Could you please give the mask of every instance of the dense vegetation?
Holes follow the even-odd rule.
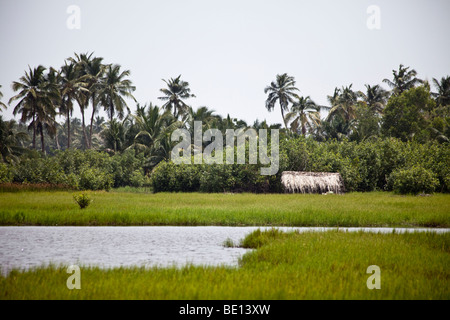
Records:
[[[328,98],[329,106],[319,106],[308,96],[300,96],[293,77],[286,74],[279,75],[263,90],[267,95],[265,107],[270,111],[280,108],[284,123],[271,125],[257,119],[251,126],[242,120],[230,117],[222,117],[206,106],[195,109],[187,104],[187,99],[195,98],[188,83],[179,77],[164,80],[165,87],[160,90],[162,106],[136,104],[135,112],[131,111],[125,99],[134,99],[129,70],[121,70],[120,64],[103,64],[103,58],[87,54],[75,54],[58,69],[39,66],[26,72],[12,87],[17,93],[8,103],[20,117],[20,123],[0,117],[0,183],[41,184],[70,188],[98,190],[124,186],[152,186],[154,191],[255,192],[283,192],[279,176],[283,170],[340,172],[347,191],[393,190],[400,193],[445,192],[450,191],[450,151],[449,147],[450,127],[450,76],[433,80],[434,93],[429,83],[417,78],[417,72],[401,65],[398,70],[393,70],[393,78],[383,80],[392,90],[385,90],[379,85],[366,85],[363,91],[355,91],[351,85],[336,89]],[[170,153],[176,142],[171,141],[171,132],[181,127],[192,133],[194,121],[203,121],[203,131],[215,127],[225,135],[225,129],[280,129],[280,167],[276,176],[260,176],[261,164],[229,165],[175,165],[170,162]],[[76,104],[81,112],[82,120],[72,117]],[[106,111],[108,121],[97,115],[101,107]],[[320,111],[325,109],[329,111],[324,119],[320,117]],[[65,119],[61,124],[55,120],[58,115]],[[0,109],[9,107],[4,103],[0,103]]]

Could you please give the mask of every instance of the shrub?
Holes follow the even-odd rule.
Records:
[[[0,183],[5,183],[12,182],[13,178],[13,175],[7,164],[3,163],[0,162]]]
[[[129,178],[129,185],[131,185],[133,187],[142,187],[144,184],[144,176],[142,171],[137,169],[132,172]]]
[[[431,171],[420,166],[414,166],[410,168],[397,169],[393,171],[389,177],[388,186],[391,187],[394,192],[402,194],[410,194],[427,193],[431,193],[435,191],[439,184],[436,174]]]
[[[79,183],[79,189],[84,190],[104,190],[109,191],[113,185],[113,178],[111,174],[105,173],[105,171],[99,168],[94,168],[96,167],[91,168],[86,166],[81,169],[80,175],[79,173],[80,178]]]
[[[79,205],[80,209],[83,209],[89,206],[89,205],[92,201],[88,195],[84,193],[79,193],[81,194],[75,194],[73,197],[76,203]]]
[[[232,174],[232,165],[225,165],[214,164],[210,165],[203,165],[202,172],[200,179],[200,192],[222,192],[229,191],[233,190],[236,183],[236,179]]]

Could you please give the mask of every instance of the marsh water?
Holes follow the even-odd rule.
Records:
[[[264,227],[224,227],[210,226],[188,227],[163,226],[133,227],[41,227],[37,226],[15,227],[0,227],[0,266],[2,274],[6,274],[13,268],[24,269],[51,264],[68,266],[74,264],[81,266],[89,265],[103,267],[137,266],[150,267],[182,266],[187,264],[202,265],[220,265],[237,266],[238,260],[248,249],[236,247],[225,247],[223,242],[230,240],[237,245],[248,234],[257,229],[268,229]],[[339,228],[346,231],[387,232],[392,232],[394,228]],[[279,227],[285,231],[293,230],[306,231],[324,231],[337,228],[319,228],[305,227],[301,228]],[[449,232],[450,229],[408,229],[396,228],[395,232],[422,231]]]

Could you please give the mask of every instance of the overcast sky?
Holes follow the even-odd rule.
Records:
[[[364,90],[364,84],[382,84],[382,78],[392,78],[392,71],[402,64],[413,67],[422,79],[440,78],[450,74],[450,0],[318,0],[311,1],[289,0],[191,0],[127,1],[97,0],[91,1],[69,0],[0,0],[0,41],[1,45],[0,82],[4,104],[12,97],[11,83],[21,77],[29,66],[33,68],[40,64],[59,68],[74,53],[94,52],[95,56],[103,57],[105,63],[116,63],[131,71],[131,79],[137,88],[134,95],[141,104],[151,102],[161,105],[159,89],[165,85],[162,80],[182,75],[182,79],[189,82],[192,92],[198,97],[185,101],[193,107],[207,106],[223,116],[229,115],[246,120],[250,125],[256,119],[282,123],[279,108],[270,113],[266,110],[264,89],[278,74],[287,73],[295,78],[301,95],[309,96],[318,104],[327,104],[327,95],[332,95],[334,88],[353,84],[354,90]],[[66,22],[75,22],[67,10],[73,4],[80,9],[80,29],[70,29]],[[372,4],[379,8],[379,28],[369,29],[374,23],[374,11],[366,12]],[[12,106],[2,113],[6,119],[12,118]],[[129,103],[130,110],[135,111],[135,103]]]

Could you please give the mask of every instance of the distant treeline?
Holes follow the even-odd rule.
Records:
[[[133,149],[112,155],[94,150],[69,150],[56,152],[54,156],[44,157],[37,153],[33,155],[22,156],[16,164],[0,163],[0,182],[33,183],[45,183],[69,186],[76,189],[108,190],[113,187],[130,186],[139,187],[152,186],[154,192],[172,191],[197,192],[284,192],[279,179],[282,171],[340,172],[347,191],[393,190],[400,193],[445,192],[450,191],[450,147],[436,142],[419,143],[415,142],[404,142],[396,138],[367,140],[362,142],[338,141],[317,142],[313,138],[300,137],[280,141],[280,167],[278,173],[272,176],[261,176],[260,171],[261,164],[185,165],[177,165],[168,160],[163,160],[146,176],[144,168],[146,161],[142,153],[137,155]]]
[[[349,191],[394,190],[401,192],[449,191],[449,172],[448,174],[450,125],[450,76],[432,80],[431,84],[417,77],[417,71],[401,65],[392,74],[393,78],[381,80],[391,89],[387,91],[378,84],[372,85],[366,84],[364,90],[354,90],[352,85],[336,87],[332,95],[327,96],[329,106],[318,105],[308,96],[301,96],[293,76],[280,73],[264,90],[268,97],[260,105],[270,111],[279,108],[284,124],[272,124],[256,119],[252,125],[229,115],[223,117],[207,106],[191,107],[186,100],[195,98],[188,83],[179,76],[165,80],[159,99],[163,105],[137,103],[132,113],[125,99],[134,99],[130,70],[122,70],[120,65],[103,63],[103,58],[87,53],[68,58],[60,68],[30,67],[21,78],[11,84],[16,95],[9,99],[8,104],[0,102],[0,109],[11,107],[14,115],[20,115],[20,121],[0,119],[0,182],[61,184],[80,189],[108,189],[114,187],[152,185],[155,191],[204,191],[209,192],[228,191],[281,192],[279,174],[284,170],[340,172]],[[259,165],[208,165],[176,166],[169,162],[171,151],[177,142],[171,141],[171,133],[180,127],[192,133],[194,121],[202,121],[204,131],[210,128],[217,128],[224,134],[227,129],[280,129],[280,168],[276,176],[260,176]],[[82,119],[71,116],[76,107],[81,111]],[[106,112],[108,119],[98,116],[101,107]],[[57,115],[65,118],[60,124],[56,120]],[[327,110],[326,118],[321,118],[321,111]]]

